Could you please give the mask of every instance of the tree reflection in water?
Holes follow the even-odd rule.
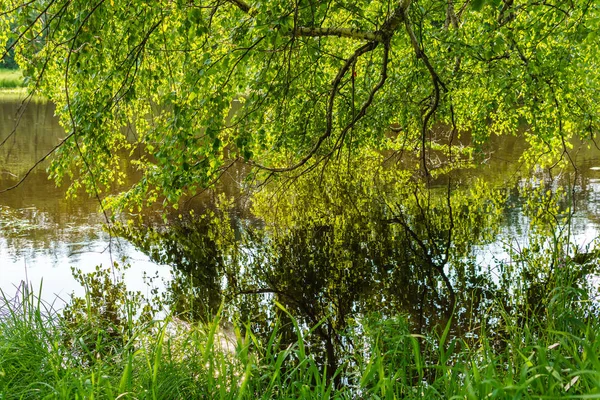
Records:
[[[441,175],[438,186],[429,185],[403,170],[382,167],[374,157],[358,161],[350,168],[333,168],[291,179],[284,177],[271,181],[252,196],[252,218],[241,218],[225,195],[214,207],[180,217],[166,228],[144,225],[122,230],[122,234],[142,248],[158,262],[174,266],[174,278],[169,287],[168,301],[173,311],[193,320],[209,317],[224,302],[229,318],[245,323],[259,337],[268,339],[277,323],[283,345],[294,343],[297,337],[291,317],[306,331],[305,341],[313,354],[326,368],[330,377],[344,362],[350,369],[365,345],[364,333],[388,329],[417,333],[450,326],[452,334],[468,339],[476,337],[481,327],[488,327],[502,346],[502,313],[519,313],[530,321],[532,317],[544,318],[552,290],[559,286],[557,270],[568,255],[570,214],[566,204],[567,192],[558,188],[550,189],[542,183],[522,185],[511,192],[475,179],[463,184]],[[508,209],[516,200],[522,205],[523,222],[530,225],[529,247],[506,248],[511,260],[485,264],[477,256],[477,249],[496,240],[510,214]],[[580,264],[580,283],[597,268],[596,257]],[[407,320],[407,325],[398,324],[398,318]]]

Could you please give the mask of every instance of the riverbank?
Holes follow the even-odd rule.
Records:
[[[2,69],[0,68],[0,91],[11,90],[18,90],[24,87],[25,85],[22,73],[20,70]]]
[[[547,313],[541,316],[533,314],[512,314],[498,302],[489,309],[500,318],[497,327],[476,326],[469,336],[456,337],[448,326],[426,332],[411,332],[403,316],[383,319],[376,315],[364,316],[362,334],[341,338],[348,351],[333,374],[313,352],[315,344],[308,341],[308,328],[298,324],[283,306],[277,304],[284,317],[275,323],[267,341],[252,332],[252,323],[234,322],[227,335],[222,334],[222,310],[205,323],[184,323],[172,317],[158,320],[138,295],[125,293],[118,285],[103,286],[104,273],[99,270],[96,275],[81,277],[89,286],[88,293],[61,312],[38,300],[38,296],[22,287],[17,300],[9,301],[5,295],[0,321],[0,391],[5,399],[30,398],[160,399],[173,398],[265,399],[302,398],[463,399],[600,398],[600,342],[595,337],[600,328],[599,318],[583,311],[587,302],[578,288],[559,286],[549,296]],[[280,333],[291,327],[295,334],[290,337]],[[225,336],[232,341],[223,346]]]

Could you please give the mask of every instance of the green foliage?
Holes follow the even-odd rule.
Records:
[[[237,399],[309,398],[318,399],[382,398],[435,399],[460,398],[593,398],[597,396],[600,379],[600,348],[596,336],[600,327],[595,313],[591,313],[580,305],[591,300],[586,293],[576,287],[582,282],[571,273],[574,264],[568,262],[557,274],[547,295],[548,312],[542,320],[534,316],[523,317],[506,309],[503,303],[495,302],[487,311],[497,319],[492,325],[472,324],[471,336],[456,336],[449,321],[438,329],[413,333],[405,316],[399,314],[389,317],[375,313],[366,315],[360,322],[361,330],[354,333],[344,333],[344,341],[353,343],[353,350],[333,374],[328,374],[324,365],[312,353],[310,335],[319,325],[304,327],[279,303],[274,304],[288,319],[295,338],[291,343],[283,339],[284,320],[277,320],[268,336],[264,338],[255,334],[250,324],[225,324],[220,310],[208,322],[188,324],[173,318],[131,323],[132,337],[119,346],[98,346],[94,357],[82,363],[81,354],[59,345],[66,335],[79,336],[84,344],[91,333],[99,337],[115,325],[110,316],[93,324],[84,319],[74,320],[69,312],[58,313],[40,301],[36,295],[24,287],[16,299],[3,298],[0,322],[0,392],[5,399],[135,398],[139,399],[204,398]],[[113,308],[119,315],[125,315],[137,306],[136,300],[125,292],[124,288],[110,284],[107,289],[120,299]],[[106,305],[106,297],[91,295],[89,286],[84,301],[92,321]],[[86,282],[103,282],[104,273],[96,271],[89,276],[79,275]],[[339,378],[340,385],[336,387],[328,376]]]
[[[14,39],[9,41],[6,45],[7,49],[9,49],[5,55],[0,59],[0,70],[5,69],[14,70],[19,68],[14,58],[14,49],[10,48],[13,43],[14,43]],[[5,39],[0,35],[0,43],[2,43]]]
[[[529,243],[506,243],[510,259],[493,270],[477,263],[473,248],[494,240],[508,211],[509,194],[491,182],[464,182],[448,178],[448,170],[474,166],[478,147],[493,133],[524,135],[530,146],[521,161],[542,167],[569,160],[569,137],[593,137],[598,129],[598,5],[593,1],[471,1],[459,10],[450,0],[402,1],[392,10],[387,2],[217,2],[201,6],[183,1],[127,2],[35,1],[24,4],[7,0],[7,12],[0,11],[0,42],[15,43],[15,56],[32,91],[46,95],[55,103],[67,136],[49,170],[57,183],[70,177],[72,195],[80,188],[105,199],[105,206],[133,212],[157,203],[179,207],[179,200],[212,184],[234,161],[264,172],[262,191],[252,197],[253,219],[239,219],[225,202],[201,215],[183,213],[166,227],[149,224],[117,226],[115,231],[133,241],[158,261],[177,266],[166,300],[172,315],[159,322],[154,309],[138,310],[142,299],[101,268],[89,275],[74,273],[86,290],[86,298],[74,299],[61,314],[47,309],[29,292],[23,292],[18,307],[8,301],[0,318],[0,395],[9,398],[469,398],[599,397],[598,312],[587,277],[598,271],[597,250],[575,251],[571,248],[572,198],[546,182],[532,180],[521,185],[518,194],[528,196],[521,228],[529,230]],[[124,182],[126,163],[135,152],[139,180],[112,198],[104,195]],[[236,178],[247,177],[249,169],[238,168]]]
[[[185,1],[130,2],[34,1],[22,5],[16,0],[6,0],[7,13],[0,13],[0,41],[17,40],[14,49],[32,90],[45,94],[54,102],[68,135],[50,169],[57,183],[74,174],[72,191],[82,187],[91,193],[104,193],[123,178],[123,162],[134,149],[143,150],[136,164],[140,171],[139,181],[106,204],[117,208],[134,209],[158,202],[175,205],[181,197],[209,185],[234,160],[276,169],[296,168],[298,172],[324,165],[335,155],[365,149],[411,151],[416,148],[429,169],[436,169],[434,153],[444,147],[447,154],[459,154],[459,148],[448,144],[469,132],[475,144],[485,141],[491,133],[524,135],[532,146],[524,160],[548,165],[563,153],[571,136],[594,137],[599,119],[598,93],[599,79],[597,35],[600,8],[595,1],[474,1],[462,7],[446,0],[403,1],[391,9],[387,2],[293,2],[278,0],[263,2],[219,2],[200,7]],[[432,126],[445,127],[440,135]]]
[[[135,341],[137,328],[145,323],[151,321],[157,312],[139,292],[128,292],[125,288],[125,284],[122,275],[116,276],[121,270],[116,262],[111,269],[104,269],[99,265],[94,272],[85,274],[78,270],[73,270],[74,277],[85,290],[85,298],[73,297],[69,303],[63,308],[61,321],[64,325],[61,330],[65,333],[61,344],[64,350],[70,352],[73,360],[77,360],[78,364],[88,365],[96,362],[100,358],[108,357],[109,361],[116,356],[121,356],[124,347],[130,347]]]

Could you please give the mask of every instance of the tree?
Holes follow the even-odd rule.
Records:
[[[438,149],[454,157],[460,148],[452,146],[461,133],[471,131],[475,143],[483,141],[492,133],[524,133],[534,148],[549,156],[568,156],[568,138],[576,134],[594,140],[600,119],[598,37],[600,29],[600,2],[596,0],[445,0],[355,1],[271,0],[266,2],[169,0],[152,1],[4,0],[0,16],[0,40],[13,40],[16,57],[29,80],[31,93],[42,93],[55,103],[67,136],[58,146],[50,171],[57,183],[70,174],[73,191],[81,186],[98,197],[121,181],[123,164],[135,150],[141,150],[135,162],[141,171],[139,182],[106,204],[119,207],[143,206],[161,199],[174,204],[181,196],[209,185],[235,162],[243,162],[266,174],[295,173],[325,167],[332,157],[366,148],[401,150],[419,148],[421,175],[428,177],[437,173],[428,160],[429,151]]]

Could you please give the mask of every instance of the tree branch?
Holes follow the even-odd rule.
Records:
[[[74,135],[74,131],[73,131],[59,143],[41,158],[35,162],[35,164],[31,167],[29,169],[19,181],[14,185],[2,190],[0,190],[0,194],[15,189],[21,185],[31,173],[34,170],[52,154],[64,144],[68,140]]]
[[[380,79],[376,85],[371,90],[367,99],[363,104],[358,114],[356,114],[350,122],[343,129],[334,147],[328,155],[332,155],[336,148],[341,149],[343,142],[348,131],[354,127],[354,126],[361,118],[365,116],[367,111],[373,100],[375,95],[384,85],[387,79],[387,69],[389,58],[389,44],[385,43],[380,76]]]
[[[401,0],[399,4],[389,16],[383,24],[381,28],[378,32],[381,32],[387,39],[391,38],[391,37],[398,28],[402,22],[406,20],[406,12],[411,4],[412,0]]]
[[[247,3],[242,0],[226,0],[228,1],[236,6],[245,13],[253,15],[252,8]]]
[[[425,142],[430,118],[435,114],[439,106],[440,100],[440,86],[446,93],[448,90],[443,81],[439,77],[425,52],[423,51],[419,42],[412,28],[409,18],[405,15],[404,21],[406,30],[408,34],[417,59],[421,59],[425,65],[431,77],[434,88],[432,101],[426,114],[423,120],[422,129],[421,145],[423,170],[426,177],[429,177],[429,172],[426,165]]]
[[[359,40],[363,40],[379,42],[383,42],[384,38],[383,34],[380,32],[362,31],[358,29],[348,28],[340,28],[330,27],[326,28],[318,27],[297,27],[293,33],[296,37],[300,36],[311,37],[334,36]]]
[[[335,98],[342,79],[348,71],[356,62],[360,56],[375,49],[382,42],[385,46],[382,67],[381,80],[375,86],[360,111],[342,131],[340,135],[342,139],[350,128],[361,118],[365,115],[367,109],[371,103],[375,94],[385,83],[387,76],[387,66],[389,51],[389,41],[402,22],[406,21],[406,12],[412,0],[401,0],[400,3],[388,17],[379,30],[375,32],[365,32],[353,29],[337,28],[306,28],[300,27],[295,30],[295,35],[301,34],[305,36],[334,36],[361,39],[374,38],[366,44],[358,48],[345,62],[338,72],[332,84],[332,88],[330,92],[326,115],[327,123],[325,132],[321,135],[308,153],[302,159],[292,166],[277,168],[268,167],[251,161],[248,164],[270,172],[288,172],[300,168],[312,159],[323,143],[333,132],[333,111]],[[332,155],[331,151],[325,158]],[[335,144],[334,151],[339,142]],[[430,68],[432,66],[427,62]]]
[[[308,153],[299,161],[295,164],[289,167],[273,168],[269,167],[250,161],[249,164],[267,171],[280,173],[281,172],[288,172],[301,167],[309,161],[314,156],[321,146],[324,141],[330,136],[333,130],[333,111],[335,98],[342,79],[357,59],[364,54],[373,50],[377,47],[378,42],[370,42],[355,50],[352,56],[347,59],[343,66],[339,69],[338,73],[332,83],[332,87],[330,91],[326,116],[326,127],[325,132],[321,135]]]
[[[31,0],[27,2],[16,6],[14,8],[6,10],[7,11],[0,12],[0,17],[7,15],[9,15],[14,12],[20,9],[20,8],[24,8],[34,3],[37,0]]]

